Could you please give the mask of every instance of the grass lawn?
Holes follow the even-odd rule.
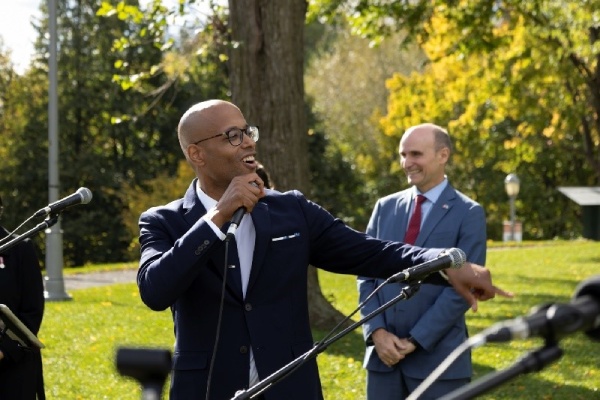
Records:
[[[141,399],[140,388],[136,381],[120,376],[115,368],[116,349],[123,347],[172,348],[173,338],[170,312],[154,312],[142,305],[135,284],[117,284],[109,286],[71,291],[72,301],[46,303],[45,315],[39,337],[46,346],[43,352],[47,396],[49,400],[90,399]],[[489,246],[487,266],[491,269],[496,284],[517,294],[513,300],[500,298],[480,304],[480,312],[467,314],[469,328],[472,335],[502,320],[526,314],[532,307],[548,302],[569,302],[577,284],[593,275],[600,274],[600,243],[585,241],[526,243],[508,248]],[[479,398],[486,399],[600,399],[600,345],[580,332],[563,338],[558,345],[565,351],[562,358],[542,371],[518,377]],[[318,359],[326,400],[364,399],[365,375],[361,365],[364,349],[361,333],[356,330],[329,347]],[[473,351],[475,379],[508,367],[523,355],[544,345],[542,338],[497,344],[488,344]],[[320,273],[321,286],[326,296],[345,314],[352,312],[357,304],[355,277]],[[315,338],[321,337],[325,332],[315,332]]]

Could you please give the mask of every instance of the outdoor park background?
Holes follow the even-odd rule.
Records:
[[[250,122],[261,127],[258,158],[268,167],[279,190],[297,188],[357,229],[363,230],[376,199],[407,186],[398,162],[397,145],[404,128],[427,120],[448,127],[456,149],[449,178],[453,185],[482,204],[487,214],[487,232],[492,244],[501,242],[503,221],[510,215],[503,179],[510,173],[518,174],[522,187],[516,201],[517,218],[523,222],[523,244],[489,254],[489,264],[501,284],[521,295],[515,301],[494,301],[484,306],[495,313],[480,323],[481,313],[469,318],[474,330],[503,319],[513,317],[546,300],[567,301],[577,282],[599,272],[596,243],[582,241],[582,209],[558,191],[561,186],[597,187],[600,181],[600,138],[599,1],[507,1],[431,2],[420,8],[406,3],[288,0],[285,7],[274,1],[218,2],[183,2],[181,10],[155,2],[135,3],[58,0],[58,93],[61,194],[66,195],[85,185],[95,194],[91,204],[72,208],[62,219],[65,274],[98,266],[134,263],[137,256],[137,218],[144,209],[180,197],[191,178],[176,140],[175,127],[185,108],[205,98],[229,98],[241,107]],[[40,3],[30,63],[16,69],[9,51],[0,44],[0,187],[6,210],[2,223],[11,230],[48,202],[48,144],[49,29],[47,4]],[[120,318],[79,309],[84,295],[66,303],[49,303],[42,333],[51,344],[46,353],[50,387],[59,391],[102,359],[105,366],[114,349],[104,348],[73,370],[68,369],[84,350],[64,348],[53,357],[51,349],[61,347],[46,328],[65,326],[70,318],[96,328],[112,326],[115,320],[132,322],[136,315],[146,315],[132,285],[123,299],[115,291],[98,293],[90,303],[104,311],[120,308]],[[593,344],[580,336],[577,346],[585,355],[544,378],[545,397],[560,396],[559,387],[585,388],[569,395],[593,397],[597,393],[598,372],[586,360],[594,354]],[[156,343],[136,335],[142,328],[123,326],[128,341],[113,332],[85,335],[83,343],[97,350],[101,343]],[[360,354],[354,353],[336,368],[339,372],[360,368]],[[479,363],[498,368],[503,357],[484,352]],[[354,299],[340,300],[324,293],[338,309],[354,305]],[[160,326],[161,345],[172,343],[169,328]],[[334,284],[336,296],[354,291],[353,281],[348,287]],[[513,254],[510,266],[494,259],[494,254]],[[84,386],[78,384],[65,398],[81,395]],[[43,256],[46,252],[43,234],[35,238]],[[360,388],[356,375],[344,387]],[[53,320],[58,311],[67,311],[69,318]],[[86,379],[87,385],[104,384],[102,379]],[[323,371],[325,382],[339,380]],[[542,249],[540,253],[528,253],[529,246]],[[559,375],[572,369],[573,379]],[[1,35],[20,35],[16,28]],[[591,247],[586,257],[579,245]]]

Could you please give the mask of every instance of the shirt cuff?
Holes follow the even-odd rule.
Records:
[[[213,221],[208,218],[207,214],[205,214],[201,219],[205,221],[211,228],[214,232],[216,236],[220,238],[222,241],[226,239],[226,235],[215,225]]]

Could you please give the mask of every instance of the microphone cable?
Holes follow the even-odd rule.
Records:
[[[382,283],[363,301],[349,314],[337,324],[319,341],[314,344],[313,348],[304,354],[303,361],[289,371],[278,379],[272,382],[271,386],[275,384],[294,372],[304,364],[304,361],[307,361],[317,354],[323,351],[329,344],[328,342],[346,322],[350,320],[359,310],[363,308],[366,303],[384,286],[387,285],[392,277],[389,277]]]
[[[24,221],[16,228],[5,237],[1,239],[0,240],[0,245],[2,245],[15,238],[16,232],[35,217],[33,215]]]
[[[211,385],[212,375],[216,358],[217,351],[220,338],[220,335],[222,320],[224,304],[224,299],[226,287],[227,279],[227,269],[229,250],[230,240],[231,236],[227,236],[225,240],[225,248],[223,272],[223,280],[221,293],[216,331],[215,343],[214,346],[213,353],[211,357],[208,375],[207,380],[207,386],[205,399],[209,400],[209,397]]]
[[[407,398],[406,400],[416,400],[455,362],[457,358],[469,349],[478,347],[486,343],[480,335],[476,335],[462,343],[449,354],[428,376]]]
[[[326,334],[324,338],[316,343],[315,344],[315,348],[320,348],[323,344],[325,342],[335,335],[333,334],[353,316],[363,308],[365,304],[377,294],[383,287],[391,282],[394,277],[393,275],[389,277],[372,291],[367,297],[367,298],[360,303],[352,312],[337,324],[330,332]]]

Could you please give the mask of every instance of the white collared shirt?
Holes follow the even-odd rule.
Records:
[[[443,178],[445,179],[439,184],[425,193],[421,193],[414,185],[413,188],[413,193],[411,202],[411,206],[410,210],[409,215],[412,215],[416,203],[414,200],[419,194],[424,196],[427,200],[422,203],[421,208],[421,228],[425,220],[434,204],[437,202],[440,196],[448,184],[447,178]]]
[[[253,222],[250,214],[245,213],[235,233],[235,237],[237,245],[238,256],[240,263],[240,270],[242,282],[242,288],[244,299],[246,294],[253,256],[256,234]],[[204,207],[209,210],[216,206],[217,201],[208,196],[198,185],[197,193],[200,200]],[[203,218],[211,227],[216,234],[223,240],[227,237],[206,215],[201,218]]]

